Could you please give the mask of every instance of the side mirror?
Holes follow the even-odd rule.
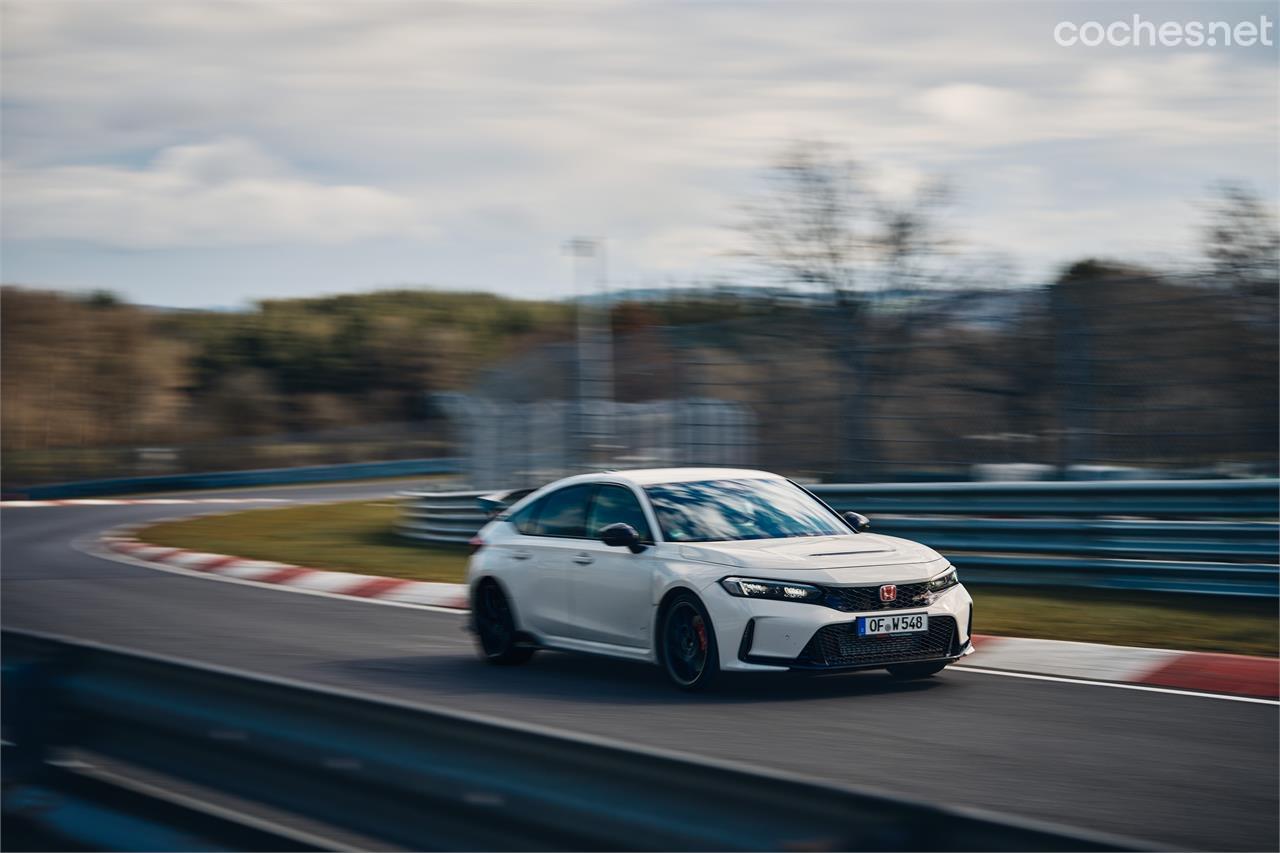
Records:
[[[616,523],[607,526],[601,530],[601,540],[606,546],[615,547],[627,547],[632,553],[637,554],[645,550],[646,546],[640,541],[640,536],[634,527],[625,523]]]
[[[853,529],[857,533],[861,533],[870,528],[870,521],[867,517],[856,512],[844,512],[842,517]]]

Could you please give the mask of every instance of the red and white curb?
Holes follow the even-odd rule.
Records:
[[[423,582],[361,574],[309,568],[272,561],[255,560],[220,554],[197,552],[146,543],[127,535],[107,535],[98,542],[105,549],[141,562],[198,573],[282,586],[300,590],[406,604],[465,610],[468,605],[465,584]]]
[[[293,501],[287,498],[202,498],[194,499],[172,498],[128,499],[85,499],[36,500],[0,500],[0,508],[21,508],[63,506],[102,506],[125,505],[166,505],[189,504],[234,504],[257,503],[285,503]]]
[[[975,635],[976,653],[960,661],[957,665],[1004,672],[1092,681],[1138,685],[1187,691],[1271,699],[1280,698],[1280,661],[1273,658],[1106,645],[1091,643]]]
[[[1280,698],[1280,662],[1273,658],[1117,646],[1080,642],[974,635],[975,653],[954,664],[962,668],[1045,679],[1146,686],[1151,688],[1269,700]],[[191,551],[142,542],[122,529],[99,540],[100,547],[136,561],[167,568],[287,587],[298,590],[413,605],[463,610],[469,606],[465,584],[423,582],[297,566],[278,562]]]

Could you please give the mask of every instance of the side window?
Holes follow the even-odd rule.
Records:
[[[571,538],[584,538],[586,533],[586,516],[587,508],[594,486],[585,484],[567,487],[552,493],[541,500],[542,509],[537,515],[535,535]]]
[[[545,498],[532,502],[507,518],[517,529],[522,535],[536,535],[536,524],[539,513],[545,502]]]
[[[634,493],[629,489],[614,485],[602,485],[596,493],[587,526],[587,534],[589,538],[598,538],[603,528],[616,523],[626,523],[636,529],[643,541],[652,542],[652,536],[641,505]]]

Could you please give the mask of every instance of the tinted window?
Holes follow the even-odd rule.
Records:
[[[541,500],[542,507],[537,516],[536,531],[538,535],[559,537],[584,538],[586,533],[586,513],[589,500],[594,487],[590,484],[567,487],[552,493]]]
[[[508,517],[509,521],[514,525],[521,534],[532,535],[536,534],[536,523],[539,512],[546,499],[539,499],[522,508]]]
[[[604,527],[617,523],[625,523],[631,526],[639,533],[642,540],[652,542],[652,537],[639,500],[631,490],[620,486],[610,485],[602,485],[595,495],[587,528],[588,538],[598,538]]]
[[[742,540],[848,534],[849,530],[832,512],[801,489],[788,481],[755,479],[733,480],[726,479],[654,485],[645,488],[665,539],[674,542]]]

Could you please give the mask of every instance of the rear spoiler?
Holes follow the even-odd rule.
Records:
[[[520,500],[540,487],[529,487],[520,489],[490,493],[477,498],[477,502],[488,518],[493,518],[507,508]]]

